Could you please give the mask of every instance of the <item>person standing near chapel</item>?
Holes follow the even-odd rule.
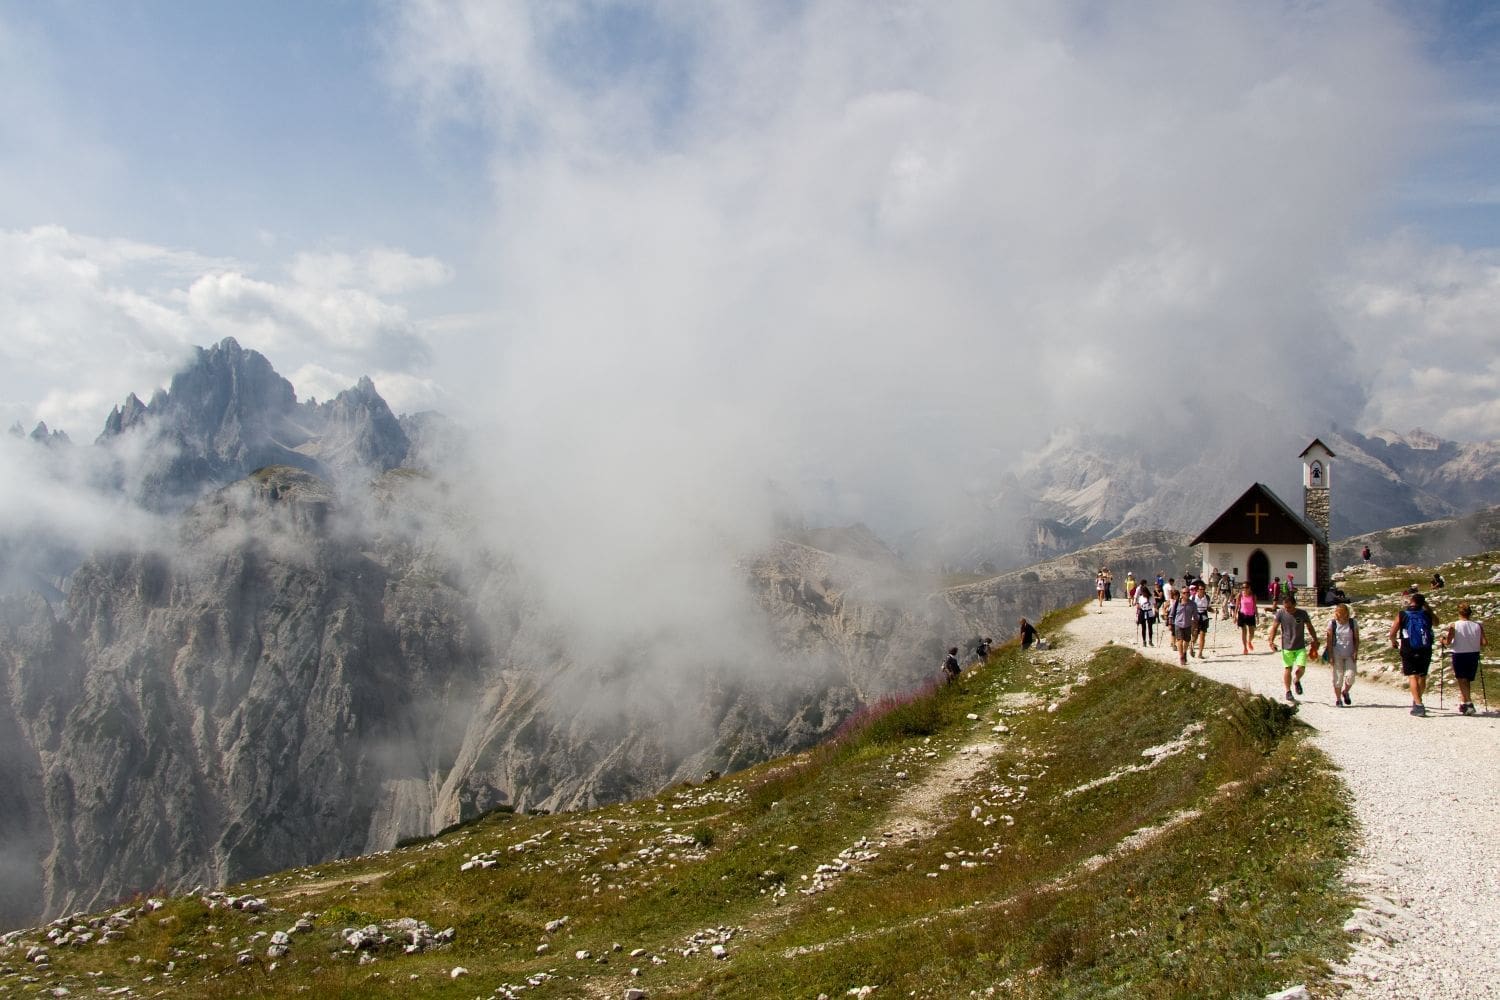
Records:
[[[1468,602],[1463,602],[1457,608],[1459,619],[1450,625],[1443,642],[1452,651],[1452,666],[1461,695],[1460,714],[1475,715],[1476,710],[1471,697],[1471,685],[1479,668],[1480,650],[1487,644],[1482,624],[1472,620],[1472,605]]]
[[[1295,596],[1288,594],[1282,598],[1282,608],[1276,611],[1268,632],[1268,645],[1272,652],[1278,651],[1278,637],[1284,670],[1285,699],[1290,702],[1296,702],[1293,691],[1299,695],[1304,692],[1301,680],[1305,673],[1309,656],[1316,657],[1319,651],[1315,628],[1307,612],[1298,608]]]
[[[1402,663],[1402,672],[1408,681],[1412,698],[1411,714],[1420,717],[1426,714],[1424,698],[1432,655],[1435,630],[1439,623],[1436,613],[1427,606],[1425,597],[1413,587],[1408,593],[1406,609],[1398,612],[1387,635],[1392,647],[1399,650]]]

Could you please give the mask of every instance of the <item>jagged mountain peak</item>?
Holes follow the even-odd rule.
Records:
[[[176,508],[206,491],[237,481],[254,470],[269,466],[293,466],[332,480],[359,479],[403,464],[410,446],[403,429],[368,375],[327,403],[298,403],[293,386],[257,351],[244,348],[233,338],[229,336],[208,348],[195,348],[191,363],[173,376],[167,389],[157,389],[145,405],[134,392],[112,410],[96,443],[109,447],[129,433],[143,434],[156,464],[141,474],[120,473],[120,482],[138,482],[142,501],[156,508]]]

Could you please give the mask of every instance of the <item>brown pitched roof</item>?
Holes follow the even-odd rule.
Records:
[[[1326,543],[1323,533],[1307,519],[1293,511],[1267,485],[1256,483],[1231,505],[1189,544],[1196,545],[1205,542],[1284,544]]]

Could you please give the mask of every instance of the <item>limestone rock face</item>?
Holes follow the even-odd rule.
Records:
[[[568,629],[542,610],[532,588],[506,559],[474,550],[461,512],[444,508],[443,492],[424,476],[396,470],[377,484],[373,510],[354,520],[330,484],[301,469],[278,465],[213,493],[185,512],[174,552],[93,555],[74,573],[65,601],[53,605],[35,595],[0,600],[0,854],[1,922],[15,923],[102,905],[138,889],[212,884],[327,858],[381,849],[504,803],[521,808],[571,809],[645,794],[710,770],[729,771],[820,740],[867,701],[931,677],[955,625],[951,609],[866,532],[830,533],[781,543],[740,565],[757,614],[758,641],[741,646],[706,637],[691,669],[663,674],[652,649],[625,648],[601,660],[580,657],[563,641]]]

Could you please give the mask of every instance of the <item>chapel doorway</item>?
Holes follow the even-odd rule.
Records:
[[[1257,549],[1248,557],[1245,580],[1250,584],[1256,599],[1260,601],[1270,600],[1271,567],[1268,556],[1261,550]]]

